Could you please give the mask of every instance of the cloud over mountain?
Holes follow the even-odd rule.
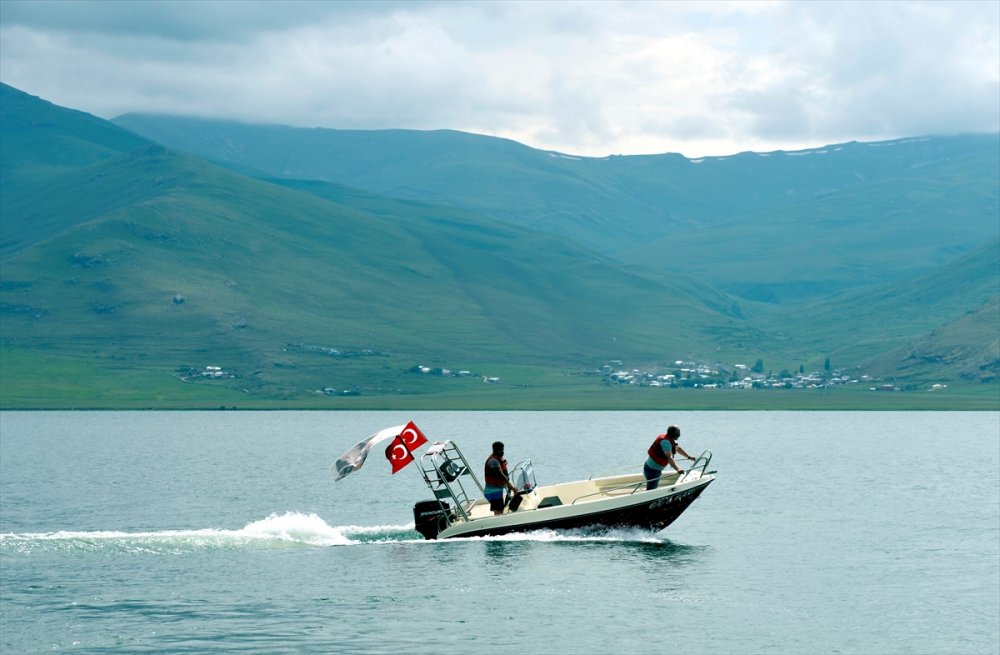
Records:
[[[537,147],[579,154],[678,152],[691,156],[752,150],[791,149],[855,139],[878,139],[929,133],[990,132],[1000,129],[1000,10],[998,3],[704,3],[198,2],[25,2],[6,0],[0,21],[3,82],[107,118],[127,112],[162,112],[334,128],[450,128],[511,138]]]

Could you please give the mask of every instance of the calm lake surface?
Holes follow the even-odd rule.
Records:
[[[59,651],[86,653],[635,653],[1000,653],[1000,413],[679,412],[0,412],[0,651],[5,655]],[[681,443],[692,454],[709,448],[719,477],[678,521],[660,533],[606,530],[425,542],[412,529],[412,504],[429,496],[414,465],[393,476],[379,449],[359,472],[335,483],[328,467],[343,451],[376,431],[411,419],[433,440],[454,439],[477,466],[495,439],[504,440],[509,461],[532,458],[539,484],[640,469],[650,440],[672,422],[683,427]]]

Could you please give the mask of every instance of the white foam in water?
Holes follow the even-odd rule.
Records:
[[[285,512],[252,522],[238,530],[214,529],[153,531],[145,532],[101,531],[63,531],[44,533],[0,534],[0,548],[27,553],[36,550],[99,550],[107,548],[135,553],[175,553],[203,549],[233,549],[307,546],[318,547],[355,545],[377,543],[437,543],[463,541],[602,542],[663,543],[654,533],[639,529],[584,529],[560,531],[548,529],[497,536],[473,537],[427,542],[414,534],[414,525],[344,526],[331,526],[314,513]]]
[[[346,545],[354,543],[344,535],[340,529],[329,525],[315,513],[305,514],[294,512],[287,512],[281,515],[272,514],[265,519],[250,523],[237,533],[245,536],[260,539],[271,539],[317,546]]]
[[[345,536],[340,529],[330,526],[317,515],[288,512],[282,514],[273,514],[264,519],[252,522],[238,530],[212,529],[129,532],[119,531],[61,531],[45,533],[0,534],[0,548],[29,553],[35,549],[52,550],[87,550],[116,549],[131,552],[163,552],[176,553],[194,549],[271,547],[304,546],[338,546],[356,543]]]
[[[638,528],[595,528],[591,529],[556,530],[544,529],[528,532],[486,537],[471,537],[464,540],[524,541],[549,542],[619,542],[660,544],[664,542],[654,533]]]

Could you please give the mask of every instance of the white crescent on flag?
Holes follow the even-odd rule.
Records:
[[[414,461],[413,453],[418,447],[427,443],[427,439],[416,425],[411,420],[403,429],[397,438],[386,448],[385,453],[394,474]]]
[[[342,455],[331,467],[336,480],[339,480],[362,467],[372,447],[379,443],[399,436],[406,426],[401,425],[381,430],[367,439],[360,442]]]
[[[406,449],[412,452],[422,445],[427,443],[427,439],[420,430],[411,420],[404,428],[400,434],[400,439],[405,445]]]
[[[412,462],[414,458],[405,441],[406,437],[402,434],[395,439],[386,447],[385,454],[392,468],[392,473],[394,474]]]
[[[410,453],[402,443],[396,443],[391,446],[392,450],[391,452],[390,459],[397,460],[405,460]]]

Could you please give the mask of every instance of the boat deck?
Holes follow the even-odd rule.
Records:
[[[606,477],[538,487],[527,494],[523,494],[517,513],[561,505],[576,505],[644,492],[646,480],[642,473]],[[466,510],[471,520],[494,516],[486,499],[478,499]],[[675,484],[680,476],[676,473],[664,474],[660,483],[661,488]],[[510,514],[509,509],[505,509],[503,514]]]

